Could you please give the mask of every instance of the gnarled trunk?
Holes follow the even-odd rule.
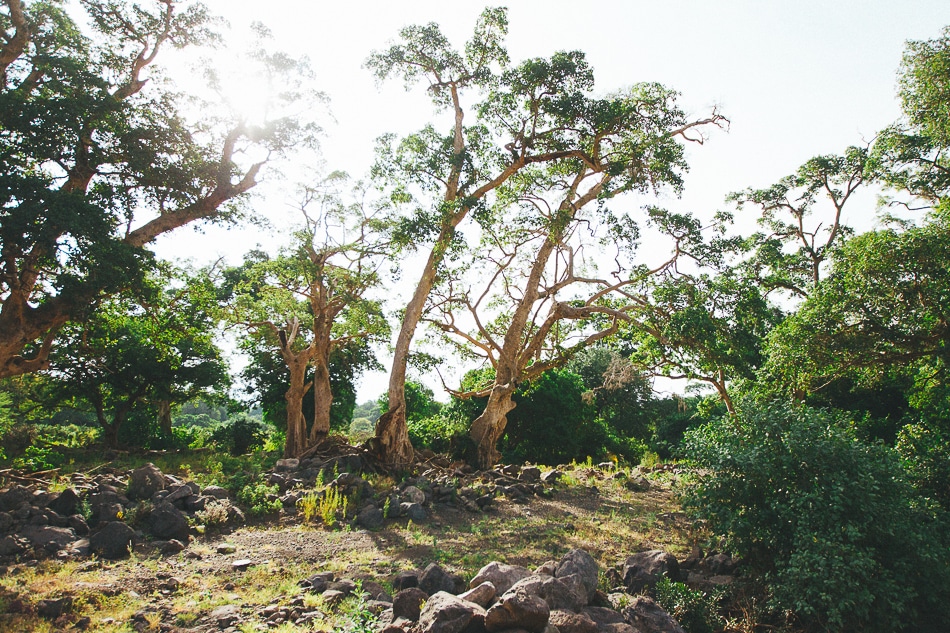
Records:
[[[171,402],[166,400],[157,401],[158,417],[159,426],[163,435],[170,436],[172,431]]]
[[[313,446],[326,438],[330,430],[330,413],[333,396],[331,388],[328,361],[324,355],[318,354],[319,359],[314,368],[313,385],[314,395],[314,418],[309,437],[309,444]]]
[[[516,405],[512,398],[514,388],[510,383],[501,385],[496,384],[490,394],[484,410],[472,424],[470,431],[470,436],[476,444],[478,461],[480,468],[489,469],[498,462],[500,455],[496,448],[497,443],[503,434],[507,424],[507,413],[514,409]]]
[[[307,365],[307,359],[305,355],[300,355],[287,363],[290,374],[290,385],[285,394],[287,422],[284,457],[295,457],[308,448],[306,422],[303,411],[303,399],[308,388],[305,382],[305,376]]]

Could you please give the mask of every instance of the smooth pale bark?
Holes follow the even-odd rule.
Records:
[[[307,449],[307,436],[306,421],[303,411],[303,400],[308,389],[305,379],[306,368],[309,362],[309,353],[299,353],[289,358],[285,354],[284,359],[290,373],[290,383],[288,389],[285,393],[287,424],[284,457],[295,457]]]
[[[309,437],[309,445],[313,446],[326,438],[330,430],[330,411],[333,398],[331,389],[328,356],[329,358],[329,346],[328,348],[317,353],[314,365],[313,385],[314,395],[314,418]]]

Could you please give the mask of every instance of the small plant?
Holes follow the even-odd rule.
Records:
[[[719,596],[692,589],[680,582],[674,582],[665,576],[656,585],[655,589],[658,604],[678,621],[681,626],[689,633],[713,633],[722,627],[723,621],[718,612],[717,605]]]
[[[318,508],[319,514],[324,524],[328,526],[332,526],[336,520],[337,511],[342,507],[344,516],[346,511],[346,498],[337,488],[330,486],[319,500]]]
[[[219,500],[215,500],[207,503],[204,509],[196,512],[195,517],[198,522],[208,527],[225,525],[228,520],[228,504]]]
[[[279,487],[275,485],[268,485],[262,482],[254,484],[249,484],[243,488],[238,493],[238,499],[247,506],[252,515],[262,515],[278,511],[283,507],[278,497],[279,491]]]
[[[304,521],[309,522],[316,516],[318,508],[319,502],[317,494],[315,491],[311,491],[297,501],[297,505],[298,511],[302,514]]]
[[[391,502],[391,497],[387,497],[384,502],[383,509],[383,514],[384,518],[389,518]]]
[[[65,458],[63,454],[46,447],[32,446],[28,446],[25,450],[23,456],[14,459],[13,464],[15,468],[32,471],[37,471],[50,470],[56,468],[64,462]]]
[[[661,463],[661,459],[659,455],[655,452],[650,451],[646,451],[643,455],[640,462],[640,467],[646,469],[650,469],[655,467]]]

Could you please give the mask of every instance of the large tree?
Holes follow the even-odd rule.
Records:
[[[472,37],[462,51],[454,49],[435,24],[407,27],[400,32],[400,42],[372,56],[368,63],[381,79],[399,75],[410,85],[424,81],[435,104],[452,115],[452,123],[444,133],[432,125],[397,142],[391,137],[383,138],[375,174],[392,187],[393,196],[416,209],[402,224],[405,241],[431,245],[413,294],[406,308],[395,348],[390,378],[388,411],[377,424],[376,443],[381,457],[390,464],[406,463],[413,457],[406,426],[404,387],[412,340],[447,254],[462,244],[458,229],[470,213],[483,220],[499,188],[526,168],[564,162],[589,165],[591,172],[617,171],[618,177],[629,166],[599,154],[630,149],[606,143],[592,156],[598,137],[616,135],[615,126],[626,116],[589,97],[594,87],[593,75],[581,52],[559,52],[546,59],[530,59],[510,68],[503,41],[508,29],[506,10],[492,7],[481,14]],[[465,122],[472,113],[476,121]],[[474,92],[474,102],[465,101]],[[612,101],[619,108],[622,100]]]
[[[265,162],[311,136],[313,130],[289,116],[254,125],[234,116],[216,117],[206,109],[200,122],[190,121],[180,107],[188,100],[164,83],[155,63],[163,49],[186,47],[214,42],[213,22],[202,3],[190,4],[181,10],[175,0],[148,0],[140,2],[79,0],[90,28],[87,34],[59,0],[36,1],[4,0],[0,7],[0,257],[0,379],[45,368],[58,330],[104,297],[128,287],[151,262],[146,246],[159,236],[189,223],[228,217],[256,182]],[[260,59],[270,70],[288,70],[287,83],[294,84],[295,65],[280,57],[281,64],[269,64],[266,54]],[[296,98],[288,88],[279,97]]]
[[[370,295],[381,283],[378,271],[385,248],[375,227],[372,211],[361,200],[349,205],[342,204],[334,186],[335,177],[325,182],[327,186],[307,191],[303,207],[304,227],[295,234],[292,246],[275,258],[259,258],[239,271],[230,318],[248,328],[256,337],[251,344],[276,347],[289,373],[289,384],[285,393],[287,430],[284,454],[289,457],[297,456],[326,437],[330,430],[331,406],[333,399],[331,358],[336,353],[357,349],[368,342],[379,342],[390,333],[378,301]],[[309,426],[304,413],[304,396],[313,389],[314,413]]]

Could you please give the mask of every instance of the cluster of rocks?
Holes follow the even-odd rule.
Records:
[[[482,568],[466,587],[460,587],[460,579],[444,572],[437,565],[430,565],[421,574],[404,573],[393,580],[394,595],[391,606],[380,613],[378,628],[385,633],[498,633],[504,631],[526,631],[530,633],[595,633],[599,631],[614,633],[683,633],[683,629],[647,595],[631,596],[625,593],[605,594],[598,590],[599,566],[585,550],[573,549],[557,561],[548,561],[533,571],[524,567],[493,562]]]
[[[201,489],[193,482],[187,482],[163,473],[151,463],[130,472],[127,481],[112,473],[90,477],[78,473],[71,475],[71,486],[58,493],[52,493],[37,485],[15,485],[0,491],[0,558],[42,559],[52,556],[63,558],[93,554],[109,559],[126,558],[134,545],[150,537],[152,546],[168,554],[183,550],[190,534],[190,524],[199,513],[215,508],[222,522],[242,523],[245,519],[240,509],[231,503],[224,488],[211,486]]]
[[[279,486],[281,503],[286,510],[292,512],[318,480],[330,481],[330,486],[356,502],[353,508],[353,526],[375,530],[383,526],[386,519],[410,519],[415,522],[425,521],[435,506],[446,505],[458,507],[474,513],[485,511],[499,498],[505,498],[515,503],[527,503],[533,496],[552,497],[554,484],[562,474],[556,469],[544,473],[536,466],[505,465],[492,470],[477,472],[467,465],[455,467],[447,463],[434,463],[419,475],[405,480],[391,490],[375,491],[361,473],[362,461],[357,454],[323,461],[316,458],[279,460],[273,471],[266,475],[267,484]]]

